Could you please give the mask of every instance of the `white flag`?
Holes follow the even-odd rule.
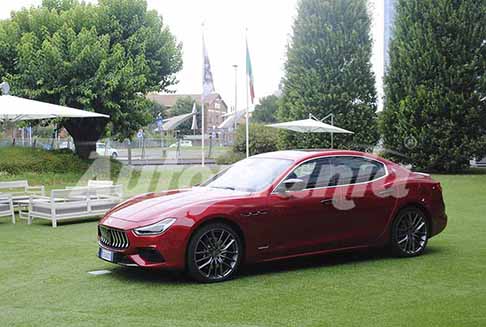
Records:
[[[213,81],[213,77],[212,75],[210,62],[207,51],[205,43],[204,34],[203,37],[203,54],[204,58],[203,77],[203,99],[215,91]]]

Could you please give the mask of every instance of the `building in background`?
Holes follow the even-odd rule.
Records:
[[[228,113],[228,107],[227,105],[219,93],[214,93],[209,95],[205,99],[205,132],[211,131],[217,128],[225,119],[224,114]],[[148,95],[147,94],[147,98],[161,105],[170,110],[176,103],[178,99],[183,98],[189,97],[199,104],[200,104],[201,100],[201,94],[168,94],[152,93]]]
[[[396,11],[396,6],[397,0],[384,0],[384,72],[386,72],[390,62],[389,52],[390,42],[393,35],[393,29],[394,19]]]

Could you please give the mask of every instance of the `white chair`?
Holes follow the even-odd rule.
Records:
[[[11,217],[12,219],[12,223],[15,224],[16,222],[13,203],[12,196],[8,194],[0,194],[0,217]]]
[[[33,219],[36,218],[51,220],[53,228],[57,227],[57,221],[78,218],[85,218],[101,216],[123,200],[122,185],[114,185],[112,186],[105,186],[77,188],[58,190],[51,190],[51,197],[31,197],[29,207],[28,223],[31,224]]]
[[[28,181],[26,180],[21,180],[17,181],[12,181],[0,182],[0,192],[11,194],[14,205],[16,205],[16,201],[27,200],[32,196],[45,196],[45,191],[44,186],[29,186]]]
[[[114,185],[113,181],[109,180],[89,180],[87,184],[87,187],[90,188],[104,187],[108,186],[112,186]],[[65,188],[68,189],[74,189],[85,188],[86,186],[69,186]]]
[[[112,186],[114,185],[113,181],[109,180],[89,180],[88,183],[88,187],[99,187]]]

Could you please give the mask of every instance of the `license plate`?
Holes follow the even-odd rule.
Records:
[[[104,260],[111,262],[114,262],[114,252],[107,250],[103,248],[100,248],[99,251],[99,257]]]

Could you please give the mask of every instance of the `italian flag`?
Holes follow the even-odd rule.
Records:
[[[254,85],[254,80],[251,62],[250,54],[248,45],[248,41],[246,39],[246,72],[248,77],[249,87],[249,91],[251,99],[251,102],[253,105],[255,96]]]

